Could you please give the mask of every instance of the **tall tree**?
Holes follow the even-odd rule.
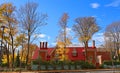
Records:
[[[118,52],[115,54],[117,54],[119,61],[120,59],[119,51],[120,45],[119,47],[120,43],[120,21],[116,21],[118,22],[114,22],[107,26],[106,29],[105,34],[105,38],[107,38],[106,41],[107,44],[107,41],[111,40],[111,44],[114,49],[114,52]]]
[[[85,48],[85,52],[86,62],[88,59],[87,54],[88,42],[97,31],[98,33],[99,27],[96,22],[96,19],[93,17],[81,17],[83,18],[80,17],[75,19],[76,24],[73,25],[73,30],[79,38],[79,42],[80,41],[84,44]]]
[[[63,50],[63,57],[64,55],[63,60],[65,60],[65,54],[66,46],[68,45],[67,41],[68,42],[67,40],[71,40],[67,37],[67,25],[68,19],[69,17],[67,13],[64,13],[61,18],[59,22],[59,25],[61,28],[59,32],[59,36],[57,38],[57,45],[62,48],[63,48],[62,52]],[[60,43],[61,43],[61,44],[60,45]]]
[[[3,38],[4,30],[3,25],[6,24],[5,18],[3,16],[3,14],[2,14],[5,8],[4,8],[0,6],[0,33],[1,37],[0,35],[1,40],[0,43],[1,41],[0,54],[0,66],[2,62],[2,50]]]
[[[27,3],[19,9],[19,16],[18,14],[19,18],[19,21],[22,26],[23,30],[23,32],[24,30],[27,36],[28,42],[27,41],[28,45],[27,51],[26,62],[26,66],[28,63],[29,54],[30,44],[31,38],[33,34],[37,31],[40,31],[36,29],[38,29],[38,28],[46,24],[45,21],[47,17],[47,15],[43,14],[40,15],[37,11],[38,5],[38,4],[33,2],[29,2]]]
[[[13,60],[12,66],[13,68],[14,60],[14,55],[15,51],[14,44],[14,37],[17,32],[17,24],[16,26],[17,22],[15,16],[15,5],[14,7],[12,3],[5,3],[1,5],[0,8],[4,9],[4,11],[2,13],[3,16],[7,22],[7,24],[5,25],[3,25],[9,29],[9,34],[11,41],[12,50],[12,54],[13,58],[12,56]]]

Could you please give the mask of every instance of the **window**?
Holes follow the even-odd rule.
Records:
[[[74,56],[74,57],[78,55],[77,50],[74,48],[72,52],[72,56]]]

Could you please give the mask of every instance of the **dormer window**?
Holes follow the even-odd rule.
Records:
[[[77,56],[78,54],[76,49],[74,48],[72,52],[72,56]]]

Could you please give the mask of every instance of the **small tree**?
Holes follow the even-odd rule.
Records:
[[[18,51],[15,62],[15,67],[19,67],[20,65],[20,60],[19,51]]]

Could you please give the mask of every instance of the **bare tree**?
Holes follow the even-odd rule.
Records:
[[[37,12],[38,4],[33,2],[29,2],[27,3],[19,9],[19,16],[18,14],[19,18],[19,21],[22,26],[24,32],[25,30],[25,32],[27,36],[28,41],[26,42],[28,42],[28,46],[26,60],[26,66],[28,64],[28,60],[29,56],[28,58],[29,54],[29,51],[31,38],[34,32],[35,33],[37,31],[39,31],[38,28],[46,24],[45,22],[47,15],[45,14],[41,14],[41,15]]]
[[[88,58],[87,55],[88,42],[97,31],[98,33],[99,27],[100,26],[98,26],[94,17],[84,17],[80,18],[81,17],[77,18],[76,18],[75,22],[77,23],[74,25],[73,26],[73,30],[79,38],[79,42],[80,41],[84,44],[85,48],[85,52],[86,62]]]
[[[119,47],[120,43],[120,21],[116,21],[118,22],[114,22],[106,27],[105,35],[106,39],[107,37],[106,42],[111,39],[111,44],[114,50],[114,52],[118,52],[116,53],[117,55],[119,60],[120,60],[119,56],[120,58],[119,51],[120,45]]]

